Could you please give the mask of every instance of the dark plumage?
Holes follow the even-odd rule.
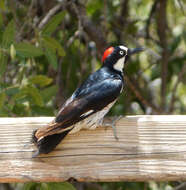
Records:
[[[41,153],[48,153],[52,151],[69,132],[76,132],[83,128],[93,129],[97,127],[101,123],[104,116],[115,102],[122,91],[124,86],[123,75],[123,70],[125,60],[127,53],[128,48],[121,46],[117,46],[117,47],[110,49],[109,52],[106,50],[103,58],[103,66],[98,70],[89,76],[87,80],[79,87],[65,103],[60,110],[55,119],[52,123],[44,127],[34,131],[32,139],[38,149],[34,156],[35,156]]]

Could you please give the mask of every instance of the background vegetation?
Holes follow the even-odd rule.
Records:
[[[186,114],[186,10],[186,2],[182,0],[99,0],[12,0],[0,0],[0,117],[25,116],[51,116],[55,115],[60,106],[71,94],[82,81],[91,73],[101,66],[101,55],[106,48],[112,45],[118,45],[123,44],[129,47],[133,47],[142,46],[146,48],[144,52],[131,58],[131,59],[125,67],[125,81],[126,85],[124,91],[116,105],[115,105],[109,114],[115,115],[138,114]],[[115,189],[119,190],[124,189],[147,189],[151,190],[170,189],[183,189],[185,184],[176,183],[157,183],[153,182],[145,183],[124,183],[74,183],[77,189],[87,190],[92,189],[104,190]],[[73,189],[72,185],[65,183],[52,183],[46,184],[29,183],[27,184],[4,184],[0,186],[5,189],[57,189]]]

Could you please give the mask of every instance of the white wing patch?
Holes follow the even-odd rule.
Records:
[[[89,110],[89,111],[81,115],[80,117],[86,116],[92,113],[93,112],[95,111],[93,110]]]
[[[75,124],[73,129],[71,130],[69,134],[72,134],[77,132],[83,128],[84,129],[89,129],[93,130],[94,129],[103,123],[102,122],[102,121],[104,117],[108,112],[113,105],[116,101],[116,100],[114,101],[108,105],[102,110],[95,113],[83,120]]]

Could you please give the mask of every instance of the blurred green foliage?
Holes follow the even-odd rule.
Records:
[[[133,57],[125,67],[126,85],[124,92],[110,112],[111,115],[134,114],[186,114],[186,45],[186,3],[182,0],[166,1],[164,10],[160,5],[162,1],[156,0],[109,0],[105,1],[95,0],[62,1],[62,6],[51,16],[47,17],[49,13],[54,7],[58,6],[60,1],[22,0],[9,1],[7,0],[0,0],[0,117],[23,116],[52,116],[57,113],[59,107],[72,93],[89,74],[101,66],[101,56],[103,49],[98,46],[95,39],[86,29],[81,19],[82,14],[76,5],[80,4],[85,7],[85,16],[91,21],[90,26],[101,30],[105,43],[104,49],[111,45],[118,45],[123,44],[129,47],[143,46],[147,49],[142,53]],[[104,190],[113,189],[147,189],[151,190],[172,189],[171,185],[167,183],[158,183],[150,182],[148,183],[100,183],[100,188]],[[52,183],[46,184],[29,183],[19,187],[22,189],[30,190],[39,189],[74,189],[70,184],[62,183]],[[164,11],[166,17],[159,18],[158,15]],[[165,22],[164,26],[161,21]]]

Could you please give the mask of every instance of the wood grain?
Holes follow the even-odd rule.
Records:
[[[51,153],[47,155],[42,155],[37,158],[31,158],[35,149],[34,145],[29,144],[31,136],[33,130],[47,124],[48,122],[52,121],[53,117],[17,118],[0,118],[0,182],[16,182],[39,181],[47,182],[52,181],[64,181],[73,178],[79,181],[145,181],[154,180],[159,181],[182,180],[186,180],[186,116],[177,115],[157,116],[130,116],[124,117],[117,122],[117,131],[119,139],[117,142],[113,136],[112,128],[108,128],[100,127],[92,131],[84,130],[66,137],[64,141]]]

